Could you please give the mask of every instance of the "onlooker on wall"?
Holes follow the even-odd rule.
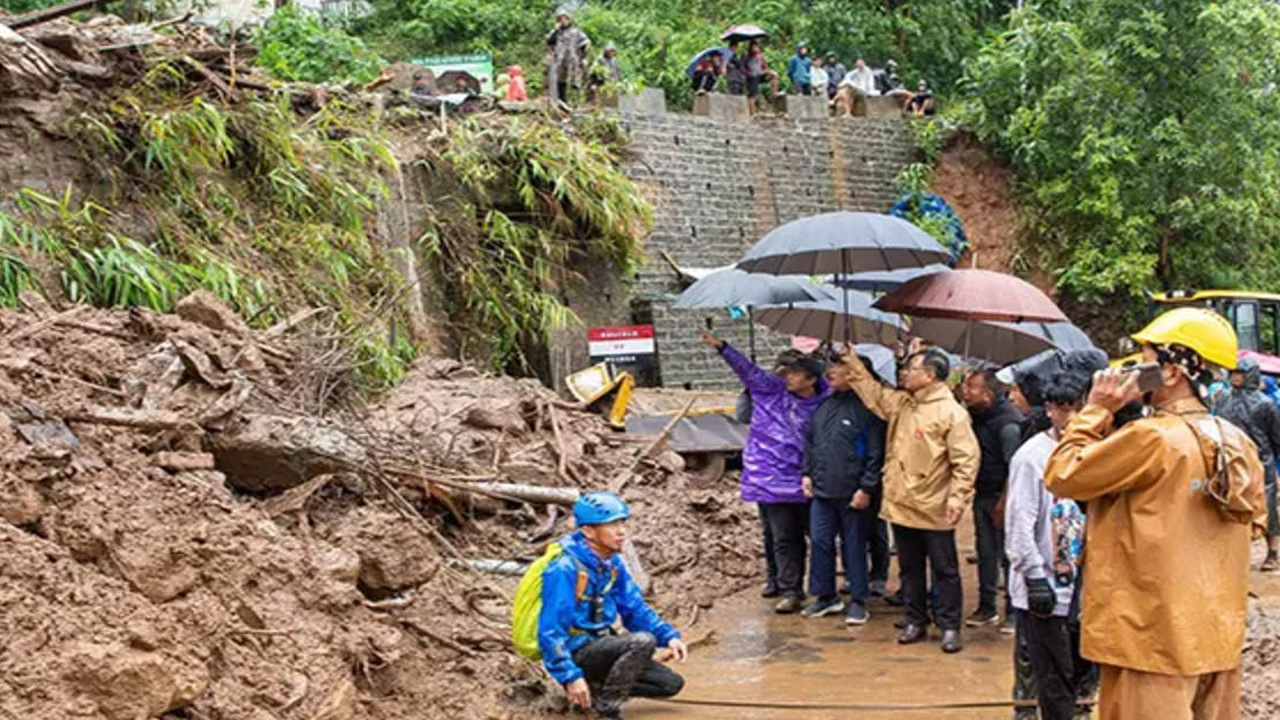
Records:
[[[828,73],[824,66],[824,62],[823,57],[819,56],[812,59],[810,70],[811,95],[825,98],[826,89],[829,81]]]
[[[827,71],[828,75],[828,81],[826,91],[829,100],[834,100],[838,89],[839,84],[847,74],[847,70],[845,66],[837,60],[835,53],[828,52],[824,63],[824,67]]]
[[[548,35],[546,41],[549,53],[548,66],[548,88],[554,90],[557,99],[567,103],[569,89],[582,87],[586,56],[591,44],[586,34],[574,25],[570,13],[565,8],[558,12],[556,26]]]
[[[728,45],[730,53],[725,69],[727,92],[732,95],[745,95],[747,91],[747,57],[740,52],[738,42],[734,41]]]
[[[858,58],[852,71],[848,72],[839,83],[837,96],[835,102],[838,114],[844,117],[851,117],[857,97],[865,97],[879,95],[879,91],[876,86],[874,73],[870,69],[862,58]]]
[[[749,45],[746,64],[747,74],[747,93],[751,110],[755,112],[758,108],[758,99],[761,93],[761,85],[766,81],[770,82],[771,97],[777,97],[779,93],[779,77],[777,73],[769,68],[762,49],[757,41],[752,40]]]
[[[808,46],[804,43],[800,43],[796,46],[795,53],[789,60],[787,64],[787,74],[794,93],[808,96],[812,94],[812,87],[810,74],[811,62],[808,56]]]
[[[933,116],[936,112],[936,107],[934,98],[932,94],[929,90],[925,80],[921,79],[918,83],[916,91],[907,102],[906,109],[907,114],[916,117]]]
[[[699,94],[713,91],[720,75],[723,71],[720,64],[721,55],[713,53],[702,58],[695,67],[692,79],[692,89]]]

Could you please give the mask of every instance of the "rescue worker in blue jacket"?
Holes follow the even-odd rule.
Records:
[[[609,491],[584,494],[573,507],[578,530],[559,541],[563,553],[545,567],[542,580],[542,603],[538,628],[539,649],[548,673],[564,687],[569,702],[581,708],[592,707],[602,718],[621,718],[620,707],[628,697],[671,697],[683,689],[683,677],[653,659],[655,648],[666,647],[682,663],[689,653],[678,632],[647,604],[620,557],[629,510],[621,497]],[[627,634],[616,634],[612,627],[620,617]]]

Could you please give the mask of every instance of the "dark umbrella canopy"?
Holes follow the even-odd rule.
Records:
[[[695,282],[681,293],[673,307],[680,309],[746,307],[796,302],[832,299],[832,294],[829,290],[815,284],[804,277],[779,276],[752,274],[733,268],[713,273]]]
[[[872,307],[872,298],[867,294],[846,290],[841,296],[819,301],[803,302],[760,307],[755,318],[763,325],[781,333],[810,337],[832,342],[847,342],[891,344],[907,329],[899,316],[879,311]]]
[[[721,67],[726,63],[732,54],[728,47],[720,46],[705,49],[693,57],[687,66],[685,72],[686,76],[692,78],[695,72],[696,66],[705,59],[710,56],[719,55],[721,58]]]
[[[929,235],[909,222],[884,214],[857,212],[834,212],[799,219],[778,227],[768,233],[749,250],[737,267],[750,272],[780,275],[824,275],[921,267],[949,261],[950,253]]]
[[[768,32],[756,25],[749,24],[733,25],[726,30],[721,34],[721,39],[727,42],[747,41],[764,38],[768,36]]]
[[[963,269],[930,275],[912,280],[879,299],[874,306],[879,309],[917,317],[944,318],[974,321],[1026,322],[1067,322],[1068,318],[1045,294],[1027,282],[1008,274],[976,269]]]
[[[851,274],[843,280],[837,280],[836,284],[840,287],[871,292],[888,292],[896,289],[905,283],[916,278],[947,271],[948,266],[940,264],[935,264],[919,268],[915,267],[884,271],[858,272]]]
[[[1090,350],[1095,347],[1086,334],[1071,323],[1030,323],[972,322],[961,320],[933,318],[914,318],[910,326],[911,334],[945,350],[1002,365],[1020,361],[1047,350]]]

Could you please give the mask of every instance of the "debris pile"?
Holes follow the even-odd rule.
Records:
[[[580,488],[619,487],[634,509],[632,564],[651,586],[652,601],[693,641],[704,640],[698,615],[718,598],[760,582],[755,516],[738,502],[733,482],[697,490],[670,456],[608,430],[601,418],[564,402],[532,381],[486,376],[453,362],[423,359],[404,384],[371,406],[311,386],[332,381],[299,360],[323,322],[315,315],[262,332],[251,331],[208,295],[185,299],[178,314],[52,307],[27,297],[24,310],[0,313],[0,557],[1,715],[18,717],[291,719],[516,718],[536,716],[556,703],[542,671],[509,651],[507,612],[519,569],[572,526],[563,507]],[[312,412],[316,397],[329,398],[322,412]]]

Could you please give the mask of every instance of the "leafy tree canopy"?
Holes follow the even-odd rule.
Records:
[[[1280,206],[1277,202],[1280,160],[1280,95],[1275,84],[1280,63],[1280,5],[1262,0],[1232,0],[1211,4],[1189,0],[1095,0],[1029,8],[1010,14],[1008,31],[987,45],[966,72],[967,122],[1013,162],[1036,246],[1045,252],[1041,267],[1057,268],[1059,285],[1084,299],[1154,288],[1266,286],[1280,279]]]

